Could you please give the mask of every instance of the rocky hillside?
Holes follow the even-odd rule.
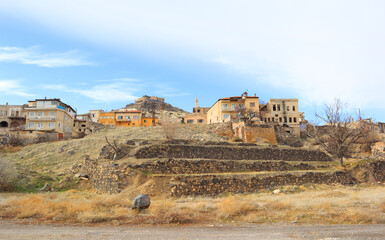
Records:
[[[187,112],[182,109],[175,107],[168,103],[156,100],[148,99],[144,99],[146,100],[134,102],[136,103],[127,104],[125,108],[128,109],[136,109],[141,110],[141,111],[146,113],[147,116],[152,116],[151,112],[155,111],[156,115],[157,118],[173,121],[177,121],[181,120],[182,117],[190,113],[188,112]]]

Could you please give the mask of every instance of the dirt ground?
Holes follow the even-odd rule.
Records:
[[[12,222],[0,220],[0,239],[18,239],[22,240],[31,239],[49,240],[54,239],[75,239],[79,240],[86,239],[100,240],[119,239],[144,239],[148,240],[157,239],[221,239],[225,240],[244,239],[338,239],[385,239],[385,225],[299,225],[295,224],[287,225],[243,225],[237,226],[216,224],[218,225],[211,225],[187,227],[159,227],[155,226],[145,227],[109,226],[95,227],[79,226],[57,225],[37,225],[19,224]]]

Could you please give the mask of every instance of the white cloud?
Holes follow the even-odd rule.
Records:
[[[258,88],[259,81],[265,81],[272,85],[293,90],[308,104],[324,102],[339,97],[358,107],[373,105],[385,107],[378,102],[385,102],[383,91],[385,87],[385,69],[383,65],[385,61],[385,31],[383,27],[385,2],[377,1],[343,0],[339,1],[329,0],[319,1],[297,0],[289,1],[283,0],[261,1],[250,0],[234,1],[227,0],[217,1],[181,1],[175,0],[153,1],[127,1],[121,0],[107,1],[97,0],[37,1],[19,0],[0,3],[0,9],[17,16],[23,16],[61,33],[123,50],[128,49],[168,61],[173,55],[215,62],[229,70],[254,76],[250,82]]]
[[[0,80],[0,94],[9,95],[15,95],[25,97],[30,97],[34,95],[29,93],[28,93],[26,89],[22,87],[22,86],[18,80]]]
[[[78,94],[85,96],[94,100],[98,102],[116,102],[133,101],[139,97],[144,92],[148,92],[156,95],[161,97],[178,96],[183,96],[189,94],[184,92],[180,92],[175,88],[170,86],[166,83],[162,84],[157,84],[137,79],[127,78],[119,78],[121,79],[101,80],[96,82],[102,82],[102,84],[98,84],[85,89],[81,89],[71,88],[65,85],[60,84],[56,84],[44,85],[40,87],[51,90],[67,92]]]
[[[0,47],[0,62],[15,62],[23,64],[30,64],[39,66],[52,68],[53,67],[64,67],[75,66],[94,65],[85,59],[85,55],[77,51],[73,51],[54,53],[41,53],[38,47],[23,48],[13,47]]]

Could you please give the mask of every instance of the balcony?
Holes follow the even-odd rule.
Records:
[[[228,108],[223,108],[221,109],[223,113],[224,112],[237,112],[247,109],[244,107],[226,107]]]
[[[54,116],[42,116],[38,117],[34,116],[35,117],[30,116],[26,118],[28,119],[26,120],[33,121],[56,121],[56,117]]]

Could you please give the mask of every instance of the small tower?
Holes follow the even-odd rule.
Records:
[[[194,107],[198,108],[198,101],[197,96],[195,102],[196,106]]]

